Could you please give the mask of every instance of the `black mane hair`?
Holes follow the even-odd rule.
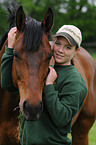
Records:
[[[30,51],[37,51],[38,50],[40,45],[42,42],[42,38],[43,30],[41,26],[41,22],[36,21],[36,20],[31,18],[28,22],[27,20],[27,22],[24,29],[24,34],[22,44],[25,51],[26,49]]]
[[[5,31],[0,41],[0,49],[1,51],[2,47],[8,36],[8,33],[11,28],[15,26],[15,25],[14,21],[15,23],[15,18],[16,12],[19,6],[19,4],[17,3],[12,2],[7,9],[7,14],[8,12],[7,18],[7,22],[10,23],[9,26],[10,27],[6,30]]]
[[[27,16],[26,20],[27,22],[24,29],[24,34],[22,43],[24,48],[24,49],[33,50],[31,51],[36,51],[38,50],[40,45],[42,42],[42,37],[43,31],[41,27],[41,22],[36,21],[36,20],[31,18]],[[7,22],[9,22],[9,27],[4,33],[0,41],[0,49],[1,51],[2,47],[8,36],[8,33],[11,28],[15,26],[15,20],[16,12],[19,6],[19,4],[17,3],[12,2],[7,9],[7,14],[8,12],[7,18]]]
[[[41,22],[36,21],[36,20],[31,18],[27,16],[26,20],[26,24],[24,30],[24,34],[22,44],[25,50],[26,49],[30,51],[37,51],[39,48],[40,44],[42,44],[42,40],[43,30],[41,26]],[[8,23],[9,21],[9,27],[4,33],[0,41],[0,49],[1,51],[2,47],[8,36],[8,33],[11,28],[15,26],[15,20],[16,12],[19,6],[19,4],[17,3],[12,2],[7,9],[7,14],[8,12],[7,19]],[[52,32],[50,30],[49,33],[48,39],[52,38],[51,37]]]

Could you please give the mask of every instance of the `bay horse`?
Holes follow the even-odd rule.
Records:
[[[7,91],[7,96],[3,96],[6,91],[5,91],[0,88],[0,100],[2,100],[2,104],[0,106],[0,114],[1,118],[0,116],[0,142],[1,140],[0,145],[9,145],[18,145],[19,143],[20,142],[16,142],[15,136],[17,131],[16,129],[18,125],[17,116],[18,116],[18,112],[17,110],[13,112],[13,109],[19,104],[21,112],[27,120],[34,120],[38,119],[42,111],[43,107],[42,98],[42,94],[44,83],[45,80],[48,73],[48,68],[49,64],[52,54],[51,47],[48,40],[48,35],[53,25],[53,13],[51,8],[50,7],[44,17],[42,22],[37,22],[36,20],[32,19],[26,22],[26,16],[22,8],[23,7],[19,7],[16,13],[16,25],[17,29],[16,40],[14,44],[13,58],[12,73],[12,77],[14,85],[17,89],[18,86],[20,98],[20,104],[19,101],[19,97],[9,94],[9,98],[8,96],[8,92]],[[79,112],[75,115],[72,121],[72,145],[88,145],[88,135],[89,131],[93,124],[96,118],[96,65],[93,59],[89,53],[84,49],[80,46],[80,50],[76,56],[74,56],[73,61],[74,61],[74,65],[78,70],[81,74],[85,81],[88,91],[82,107]],[[0,52],[1,57],[4,52],[5,46],[8,42],[6,40]],[[14,135],[12,131],[14,127]],[[2,116],[2,110],[4,111]],[[6,107],[6,112],[5,109],[5,105]],[[5,144],[4,143],[5,140]]]
[[[22,113],[25,116],[26,120],[34,120],[38,119],[41,113],[43,108],[42,97],[42,93],[44,85],[45,80],[48,72],[49,63],[52,56],[52,52],[51,47],[48,40],[49,33],[53,25],[53,13],[51,8],[49,8],[42,21],[43,22],[39,22],[34,19],[28,18],[30,19],[26,20],[26,17],[24,12],[22,8],[22,6],[20,6],[17,10],[15,20],[15,24],[17,28],[16,40],[14,44],[13,60],[12,71],[12,75],[14,86],[19,88],[20,101],[19,102],[19,97],[13,94],[11,94],[6,91],[4,91],[0,86],[0,145],[16,145],[20,143],[16,140],[16,139],[18,123],[18,118],[19,112],[17,108],[14,112],[13,110],[19,106]],[[0,60],[5,50],[5,45],[7,45],[7,41],[6,37],[7,35],[5,34],[2,40],[4,43],[4,39],[6,39],[4,44],[0,52]]]

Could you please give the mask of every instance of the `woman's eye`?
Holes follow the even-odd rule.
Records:
[[[56,42],[55,43],[56,45],[60,45],[60,43]]]
[[[72,48],[68,46],[65,48],[70,49]]]

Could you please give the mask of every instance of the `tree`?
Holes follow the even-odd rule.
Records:
[[[4,32],[7,27],[6,18],[6,14],[7,14],[2,8],[0,3],[0,38],[2,36]]]
[[[54,15],[54,26],[52,30],[53,34],[55,34],[59,27],[60,27],[65,24],[72,24],[78,27],[79,27],[82,32],[83,38],[83,42],[95,42],[96,40],[96,36],[95,38],[96,32],[96,12],[96,6],[93,0],[90,4],[88,0],[27,0],[29,1],[23,0],[16,0],[20,3],[19,4],[23,6],[25,13],[33,18],[34,18],[39,21],[42,21],[44,15],[48,8],[49,7],[51,7],[53,9]],[[5,2],[8,3],[8,1]]]

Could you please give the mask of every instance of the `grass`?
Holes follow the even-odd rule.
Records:
[[[89,132],[89,137],[88,135],[89,139],[89,144],[87,145],[96,145],[96,120]],[[71,134],[68,134],[68,136],[71,140]]]
[[[90,130],[89,135],[89,145],[96,145],[96,120],[95,122]]]

